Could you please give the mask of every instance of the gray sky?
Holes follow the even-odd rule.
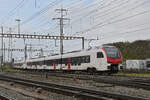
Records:
[[[4,31],[8,33],[8,28],[11,27],[14,34],[17,32],[17,26],[16,28],[17,22],[14,20],[18,18],[21,19],[21,33],[32,34],[35,32],[39,34],[59,35],[59,29],[58,22],[51,19],[61,15],[54,10],[62,7],[67,9],[69,11],[65,15],[66,18],[70,18],[70,21],[65,21],[64,34],[74,36],[83,36],[87,38],[99,38],[99,40],[91,42],[91,46],[98,46],[107,43],[122,41],[130,41],[150,39],[150,23],[149,25],[150,19],[150,0],[0,0],[0,22],[3,27],[4,25]],[[41,48],[50,50],[51,49],[59,51],[59,48],[54,46],[54,41],[28,40],[27,43],[31,43],[35,45],[39,44],[43,45],[35,48]],[[76,41],[65,41],[65,51],[71,51],[77,49],[81,49],[81,41],[74,40]],[[14,39],[13,44],[15,48],[24,48],[24,45],[19,44],[23,44],[23,40],[18,40]],[[57,41],[57,45],[59,45],[59,41]],[[6,46],[8,46],[8,42],[6,42]],[[4,40],[7,41],[9,40]]]

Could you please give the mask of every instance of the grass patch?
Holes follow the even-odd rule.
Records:
[[[117,76],[121,76],[134,77],[150,77],[150,74],[138,73],[119,73],[115,75]]]
[[[17,70],[12,68],[11,66],[5,65],[6,66],[2,66],[3,71],[8,72],[21,72],[21,70]]]

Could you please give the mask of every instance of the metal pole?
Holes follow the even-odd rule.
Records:
[[[86,49],[84,47],[84,37],[82,37],[82,50]]]
[[[56,9],[56,11],[60,11],[61,15],[60,18],[53,18],[53,20],[57,20],[56,19],[60,21],[60,54],[63,55],[63,45],[64,35],[63,33],[64,29],[63,31],[64,25],[63,23],[65,23],[62,21],[66,20],[70,20],[68,18],[64,18],[63,12],[67,11],[67,10],[62,8],[60,9]]]
[[[13,46],[13,41],[11,36],[11,41],[10,39],[11,43],[10,47],[12,50]],[[11,49],[10,60],[12,63],[12,58],[13,54]]]
[[[10,60],[10,55],[11,43],[11,41],[12,43],[11,38],[9,38],[9,44],[8,57],[8,63]],[[9,28],[9,32],[11,35],[11,28]]]
[[[4,47],[3,50],[4,48],[3,52],[4,50],[3,60],[4,64],[5,62],[5,41],[4,43]]]
[[[2,67],[3,65],[3,37],[2,35],[1,42],[1,51],[2,49],[1,54],[2,52],[1,57],[1,71],[3,71]],[[3,25],[1,28],[2,34],[3,36]]]
[[[30,53],[29,57],[31,60],[32,56],[32,44],[30,44]]]
[[[25,61],[26,63],[27,55],[27,45],[25,45],[25,52],[24,50],[25,57]]]
[[[63,10],[61,8],[61,13],[60,26],[60,37],[61,35],[60,44],[60,52],[62,56],[63,52]]]
[[[18,22],[18,34],[20,34],[20,19]]]
[[[16,20],[18,23],[18,34],[20,34],[20,22],[21,20],[20,19],[16,19]]]

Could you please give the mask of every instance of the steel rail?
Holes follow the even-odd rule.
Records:
[[[5,97],[0,95],[0,100],[10,100]]]
[[[111,84],[115,85],[128,87],[133,88],[141,88],[146,90],[150,90],[150,80],[133,80],[135,79],[131,80],[114,80],[109,77],[111,76],[105,76],[105,78],[103,77],[92,77],[89,75],[83,75],[75,74],[71,74],[67,75],[69,74],[57,73],[42,73],[43,75],[46,74],[47,74],[47,76],[63,77],[66,78],[73,78],[81,80],[90,80],[101,83]],[[32,74],[41,75],[41,73],[34,72],[24,72],[24,74]]]
[[[120,100],[150,100],[146,98],[137,97],[126,95],[116,94],[108,92],[100,91],[86,88],[74,86],[64,85],[52,83],[48,83],[39,81],[35,81],[26,79],[22,79],[8,76],[0,75],[0,79],[5,81],[9,81],[21,84],[23,85],[38,87],[42,88],[42,89],[54,92],[63,94],[71,96],[76,96],[74,97],[82,98],[84,100],[86,99],[91,100],[108,100],[108,98]]]
[[[150,90],[150,80],[133,80],[135,79],[131,80],[114,80],[109,77],[111,76],[104,76],[107,78],[102,77],[96,78],[98,77],[91,77],[89,74],[87,77],[87,75],[71,74],[67,75],[69,74],[57,73],[42,73],[43,75],[46,74],[47,74],[47,76],[63,77],[66,78],[73,78],[81,80],[90,80],[101,83],[111,84],[120,86],[124,86],[132,88],[141,88],[146,90]],[[24,72],[24,74],[32,74],[41,75],[41,73],[34,72]]]
[[[0,94],[0,100],[17,100],[8,96],[9,95]]]

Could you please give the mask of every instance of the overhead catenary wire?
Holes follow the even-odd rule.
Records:
[[[48,10],[52,7],[56,5],[54,4],[56,4],[61,2],[61,0],[55,0],[55,1],[50,3],[43,9],[39,11],[27,19],[21,23],[21,25],[25,24],[29,22],[34,19]]]
[[[31,16],[27,19],[23,21],[22,21],[20,25],[22,25],[22,26],[30,22],[44,13],[57,4],[58,4],[62,1],[60,0],[56,0],[52,1],[45,7]],[[15,24],[14,28],[18,27],[16,26]]]
[[[74,15],[72,18],[73,18],[73,20],[70,25],[71,25],[71,28],[74,27],[74,24],[77,23],[78,21],[81,21],[82,18],[84,18],[85,19],[87,17],[92,15],[95,16],[94,13],[96,13],[96,12],[100,11],[108,7],[113,5],[118,2],[119,3],[119,2],[122,2],[122,0],[120,1],[120,0],[112,0],[112,1],[107,3],[107,4],[105,4],[103,3],[99,5],[99,4],[97,4],[98,7],[95,8],[90,10],[90,12],[87,12],[83,15],[83,13],[81,12],[83,16],[81,16],[81,14],[77,15],[82,17],[75,17]],[[88,8],[88,6],[86,8]],[[76,19],[76,18],[78,18]],[[73,30],[71,29],[71,30]],[[86,10],[87,10],[87,9]],[[75,18],[75,19],[74,18]],[[80,22],[81,23],[81,22]]]
[[[4,16],[1,21],[1,24],[4,24],[7,20],[8,22],[8,19],[14,15],[17,10],[18,9],[22,8],[28,0],[23,0],[17,4],[16,7],[11,10],[7,13],[8,14]]]
[[[84,33],[90,31],[94,29],[95,29],[108,25],[116,23],[122,21],[127,20],[134,17],[144,14],[150,12],[150,10],[147,10],[142,12],[126,17],[113,21],[111,21],[113,19],[119,18],[118,17],[123,15],[124,14],[120,14],[116,16],[113,16],[113,17],[109,19],[110,21],[108,23],[108,20],[107,20],[93,26],[92,27],[92,28],[87,29],[81,32]],[[130,12],[128,11],[135,9],[140,6],[146,3],[145,1],[143,4],[142,2],[142,4],[130,9],[131,10],[127,10],[126,12]],[[150,1],[146,1],[149,2],[150,2]],[[124,11],[123,13],[125,13]],[[104,23],[105,22],[107,23]]]
[[[92,14],[96,13],[97,12],[104,9],[105,8],[109,7],[109,6],[113,5],[114,3],[117,2],[118,0],[112,1],[108,3],[107,5],[102,4],[100,7],[99,6],[96,9],[94,9],[89,12],[87,12],[88,13],[82,16],[81,16],[81,14],[79,14],[75,16],[81,16],[81,17],[79,17],[73,21],[71,22],[71,24],[76,23],[77,21],[79,21],[80,18],[82,17],[83,18],[90,16]],[[83,14],[83,13],[82,14]]]
[[[123,2],[116,6],[112,7],[109,9],[107,9],[97,14],[99,15],[94,17],[96,18],[94,19],[100,18],[104,16],[104,17],[110,14],[120,10],[120,7],[122,7],[127,4],[128,7],[129,2],[132,2],[130,0],[126,0],[128,1]],[[132,3],[135,4],[140,1],[136,1]],[[116,10],[114,10],[115,8]],[[116,9],[116,8],[117,8],[118,9]],[[113,10],[113,11],[112,12],[112,10]]]
[[[123,2],[119,0],[115,0],[113,1],[112,1],[108,3],[105,5],[104,3],[100,4],[99,3],[92,5],[86,6],[86,7],[82,9],[83,8],[78,8],[81,9],[80,13],[78,12],[76,16],[84,15],[83,14],[82,10],[83,11],[85,11],[85,15],[80,17],[85,17],[83,16],[87,17],[92,14],[95,14],[96,12],[103,11],[103,9],[108,8],[111,6],[113,6],[113,5],[118,3],[122,3]],[[90,10],[89,8],[91,8],[91,6],[96,7]]]
[[[133,8],[126,9],[126,11],[123,11],[116,16],[109,19],[112,19],[117,18],[123,15],[136,9],[149,2],[150,2],[149,0],[148,0],[144,2],[141,2],[138,4],[132,7]],[[99,16],[95,17],[95,19],[98,19],[106,16],[109,15],[109,14],[120,10],[121,9],[119,9],[115,10],[114,11],[107,14],[106,14]],[[133,2],[133,4],[135,4],[139,2],[140,1],[137,1]]]
[[[51,18],[53,18],[56,15],[52,14],[53,16]],[[42,22],[42,21],[39,22],[39,21],[37,21],[38,23],[36,25]],[[48,10],[47,11],[45,11],[45,14],[46,12],[50,13],[50,12],[48,12]],[[58,5],[60,2],[59,3],[54,3]],[[70,4],[67,5],[67,8]],[[80,2],[84,0],[80,0]],[[45,24],[47,21],[45,21]],[[75,3],[74,1],[73,3]],[[38,18],[37,20],[39,20]],[[62,2],[62,1],[61,1]],[[46,20],[46,19],[45,19]]]
[[[102,16],[100,13],[101,17],[99,17],[99,18],[107,16],[109,13],[105,14],[107,12],[112,10],[108,9],[110,10],[104,10],[102,14]],[[127,2],[123,2],[118,6],[120,6],[129,2],[129,0],[125,1]],[[114,7],[110,9],[112,9],[117,8],[117,6]],[[94,16],[95,21],[96,19],[94,14]],[[110,14],[111,13],[113,12],[110,12]],[[116,11],[112,11],[114,12]],[[120,13],[119,15],[121,15]],[[117,18],[116,16],[115,18]],[[107,19],[106,21],[108,21]],[[135,1],[135,3],[136,3],[136,2]],[[118,9],[118,10],[119,10],[120,9]],[[129,10],[128,9],[128,11],[129,11]],[[104,13],[104,14],[103,15],[103,13]]]
[[[39,27],[43,25],[44,24],[42,24],[38,26],[37,26],[38,24],[38,23],[48,23],[48,21],[42,22],[43,21],[38,21],[38,22],[36,25],[37,27]],[[80,2],[82,1],[84,0],[80,0]],[[68,5],[67,8],[69,5],[68,3]],[[54,18],[54,13],[53,16]],[[54,24],[53,26],[55,26]],[[58,3],[57,2],[57,4],[58,4]],[[55,22],[55,24],[56,24],[56,23]],[[45,26],[46,25],[44,25],[44,26]]]
[[[144,4],[150,2],[148,1],[145,2],[137,6],[140,6]],[[120,16],[122,16],[122,14],[118,14],[120,15],[118,17],[116,16],[115,15],[114,19],[119,17]],[[134,9],[134,8],[131,9],[127,11],[129,11]],[[103,22],[102,22],[99,24],[103,24]],[[80,31],[83,33],[85,31]],[[109,20],[106,20],[107,23]],[[136,2],[138,2],[137,0]],[[137,7],[136,5],[135,9],[136,7]],[[89,29],[88,31],[90,31]],[[124,14],[125,14],[125,13],[124,12]],[[103,14],[103,16],[104,16],[104,15]]]
[[[138,32],[146,30],[150,30],[150,27],[148,27],[146,28],[138,29],[130,31],[123,32],[119,32],[119,33],[107,36],[106,37],[108,38],[111,37],[109,38],[116,36],[123,35],[121,36],[126,35],[131,35],[138,34],[134,32]],[[107,32],[109,33],[104,33],[106,34],[110,34],[112,32]],[[133,34],[128,34],[130,33],[135,33]],[[105,38],[105,39],[106,39],[106,38]]]

